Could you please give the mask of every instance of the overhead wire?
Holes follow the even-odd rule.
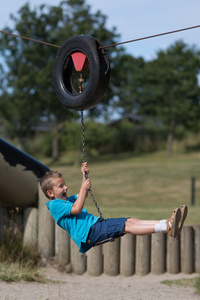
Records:
[[[143,40],[157,37],[172,34],[177,33],[183,31],[199,28],[200,26],[200,25],[196,25],[196,26],[189,27],[175,30],[166,32],[153,35],[148,36],[135,39],[127,41],[117,43],[103,46],[100,46],[99,49],[101,49],[125,44],[139,41]],[[23,36],[3,31],[0,31],[0,33],[1,33],[24,39],[26,39],[35,42],[43,44],[54,47],[60,48],[61,46],[45,42],[38,40]]]
[[[157,37],[161,36],[175,33],[188,30],[194,29],[200,27],[200,25],[196,25],[196,26],[189,27],[176,30],[172,31],[164,32],[166,33],[161,33],[149,36],[144,37],[131,40],[118,43],[108,45],[104,46],[99,47],[101,48],[106,48],[110,47],[124,44],[134,42],[143,40]]]
[[[60,48],[60,46],[53,44],[49,43],[34,39],[19,35],[18,35],[11,33],[3,31],[0,31],[0,33],[1,33],[9,35],[16,37],[23,38],[21,39],[26,39],[31,41],[43,44],[54,47]]]

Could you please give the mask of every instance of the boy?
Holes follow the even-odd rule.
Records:
[[[61,174],[56,171],[49,171],[42,177],[40,183],[42,191],[49,200],[46,204],[56,222],[59,226],[67,231],[70,237],[78,246],[80,252],[84,253],[100,242],[109,238],[114,238],[122,236],[127,233],[138,235],[152,234],[158,232],[164,232],[173,237],[176,237],[180,232],[183,226],[183,224],[187,215],[187,206],[183,206],[174,210],[172,215],[169,219],[160,221],[146,220],[140,220],[132,218],[115,218],[103,220],[88,213],[84,206],[85,200],[91,187],[91,180],[84,177],[89,174],[89,167],[86,161],[82,164],[81,171],[83,175],[83,179],[79,194],[67,197],[67,193],[68,187],[66,186]]]

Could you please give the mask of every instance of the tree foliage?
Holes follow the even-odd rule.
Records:
[[[185,129],[199,130],[200,102],[200,88],[198,83],[198,79],[200,68],[200,51],[197,51],[194,47],[190,47],[180,41],[171,46],[165,51],[159,51],[156,59],[147,63],[144,69],[144,82],[140,94],[139,100],[141,113],[159,118],[168,128],[168,153],[170,153],[172,149],[172,143],[175,129],[178,125],[182,125]]]
[[[200,51],[187,45],[180,41],[171,46],[165,51],[159,51],[155,59],[147,62],[142,58],[135,58],[125,52],[123,47],[110,47],[108,51],[111,68],[111,78],[108,90],[101,103],[87,113],[92,117],[98,116],[110,118],[110,112],[117,112],[125,116],[130,113],[157,119],[168,128],[168,153],[172,148],[173,137],[177,126],[181,125],[186,129],[199,130],[200,100],[199,74],[200,66]],[[57,48],[22,39],[9,35],[1,35],[0,53],[5,61],[0,66],[0,116],[6,120],[6,127],[10,137],[17,137],[21,139],[32,136],[39,121],[43,118],[54,120],[56,129],[51,132],[58,141],[60,133],[63,129],[65,120],[79,119],[79,113],[64,107],[56,97],[52,84],[52,73],[53,63],[57,53]],[[81,34],[94,36],[104,45],[117,43],[120,36],[114,27],[110,31],[106,27],[107,17],[99,11],[92,13],[90,6],[86,4],[86,0],[67,0],[62,2],[57,6],[41,5],[31,10],[29,4],[24,5],[15,16],[11,16],[13,23],[13,28],[4,28],[5,31],[56,45],[60,45],[71,36]]]
[[[36,125],[43,117],[53,118],[57,124],[61,123],[67,119],[77,118],[78,114],[71,110],[65,108],[60,103],[55,95],[52,85],[52,73],[53,63],[58,49],[56,48],[14,37],[10,35],[2,35],[2,41],[0,50],[5,62],[7,71],[4,75],[4,85],[0,100],[0,106],[1,112],[7,122],[10,135],[22,138],[29,135],[33,132]],[[5,31],[38,40],[47,42],[51,44],[60,45],[67,39],[73,35],[85,34],[94,36],[104,44],[117,42],[118,35],[115,29],[111,30],[106,30],[106,17],[99,11],[93,14],[91,13],[90,6],[85,4],[84,0],[62,1],[59,6],[41,5],[31,11],[29,4],[24,5],[18,12],[18,16],[12,16],[14,28],[5,28]],[[119,50],[116,49],[111,52]]]

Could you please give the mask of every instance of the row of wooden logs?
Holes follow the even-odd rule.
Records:
[[[56,225],[46,206],[47,199],[44,196],[39,188],[38,190],[39,196],[38,208],[26,208],[21,216],[20,214],[15,215],[16,224],[22,227],[23,239],[24,246],[29,245],[37,247],[42,260],[46,261],[50,258],[55,256],[58,264],[65,266],[71,264],[73,272],[80,275],[86,272],[93,276],[98,276],[104,273],[108,275],[115,276],[119,274],[123,276],[141,275],[145,275],[151,272],[158,275],[167,272],[173,274],[181,272],[188,274],[194,273],[200,273],[200,225],[190,226],[184,226],[182,232],[177,238],[173,238],[163,233],[157,233],[152,235],[136,236],[128,234],[111,242],[95,247],[90,250],[85,254],[79,253],[78,248],[65,231]],[[0,223],[4,218],[5,208],[0,207]],[[0,224],[0,234],[1,238],[4,234],[2,230],[5,226]]]

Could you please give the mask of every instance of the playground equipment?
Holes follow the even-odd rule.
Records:
[[[45,172],[49,170],[49,168],[31,156],[15,147],[4,140],[0,138],[0,199],[0,206],[11,208],[14,207],[38,207],[38,180]]]

